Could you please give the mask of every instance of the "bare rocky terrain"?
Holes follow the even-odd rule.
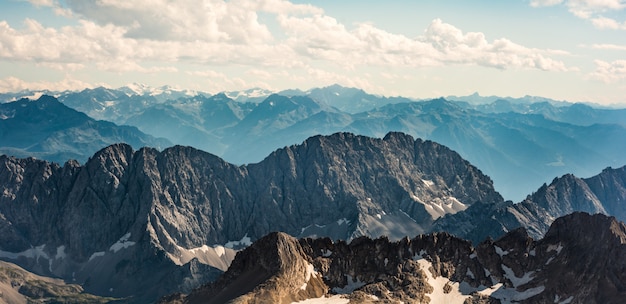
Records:
[[[526,227],[527,235],[535,239],[541,239],[556,218],[575,211],[599,212],[615,216],[621,220],[626,188],[625,170],[608,168],[597,176],[587,179],[566,175],[543,187],[519,204],[504,200],[494,188],[491,179],[455,152],[437,143],[414,138],[403,133],[393,132],[380,139],[345,133],[312,137],[300,144],[277,150],[258,163],[242,166],[233,165],[214,155],[189,147],[177,146],[160,151],[149,147],[136,150],[125,144],[112,145],[97,152],[83,165],[71,160],[63,165],[35,159],[0,156],[0,257],[39,275],[54,277],[79,285],[87,292],[105,297],[123,298],[130,302],[145,303],[176,292],[188,293],[203,283],[214,281],[229,268],[238,250],[274,231],[281,231],[292,236],[349,241],[386,236],[392,242],[436,231],[446,231],[476,246],[489,237],[495,239],[520,227]]]
[[[178,294],[162,299],[162,303],[290,303],[312,298],[345,299],[345,303],[593,303],[621,303],[626,296],[626,263],[623,258],[626,254],[626,225],[612,217],[582,213],[574,213],[555,220],[543,239],[536,241],[529,237],[523,228],[512,231],[496,241],[486,240],[475,247],[469,242],[444,233],[428,234],[393,242],[385,238],[373,239],[362,237],[348,243],[326,239],[296,239],[283,233],[273,233],[259,240],[238,254],[229,270],[215,282],[204,286],[186,296]]]

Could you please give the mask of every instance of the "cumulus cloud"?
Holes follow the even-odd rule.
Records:
[[[215,42],[224,41],[231,43],[241,43],[260,42],[271,38],[271,34],[265,25],[259,23],[256,11],[248,8],[242,1],[202,1],[198,2],[181,1],[175,2],[163,0],[151,1],[128,1],[108,0],[104,1],[88,0],[68,0],[67,5],[76,14],[102,25],[111,24],[129,29],[124,35],[129,38],[174,41],[193,41],[198,40]]]
[[[406,36],[390,33],[368,24],[360,24],[353,30],[349,30],[332,17],[316,15],[308,18],[286,17],[280,18],[280,24],[289,34],[288,44],[301,55],[317,60],[321,59],[334,61],[349,68],[356,65],[407,66],[420,67],[453,64],[470,64],[501,69],[514,68],[526,68],[556,71],[564,71],[568,70],[563,62],[549,57],[553,55],[567,53],[559,50],[543,50],[525,47],[505,39],[488,40],[484,34],[479,32],[465,32],[439,19],[434,19],[422,35],[413,39]]]
[[[114,73],[134,72],[149,73],[178,73],[176,66],[180,62],[207,66],[236,65],[251,68],[299,69],[321,79],[337,79],[336,75],[326,76],[311,67],[318,62],[351,70],[363,66],[375,66],[411,68],[452,65],[473,65],[499,69],[536,69],[550,71],[570,71],[557,57],[568,54],[564,51],[529,48],[504,38],[490,39],[480,32],[466,32],[437,18],[416,38],[386,31],[367,23],[347,26],[313,6],[296,4],[283,0],[231,0],[176,1],[160,0],[65,0],[61,6],[58,1],[31,0],[39,5],[53,6],[56,10],[64,10],[72,18],[77,18],[76,25],[57,28],[44,26],[36,20],[26,19],[22,28],[13,27],[5,21],[0,21],[0,60],[30,62],[57,69],[75,70],[90,66]],[[264,12],[276,18],[279,33],[271,33],[256,12]]]
[[[185,1],[155,0],[139,0],[135,1],[115,0],[67,0],[65,5],[76,14],[86,19],[91,20],[101,25],[110,24],[127,28],[126,37],[142,39],[178,41],[194,41],[199,40],[215,42],[226,42],[239,44],[260,43],[272,39],[272,35],[266,25],[260,23],[257,12],[262,11],[277,14],[321,14],[322,10],[311,5],[301,5],[282,0],[265,0],[261,1],[245,0],[224,1],[220,0]]]
[[[587,19],[591,21],[593,26],[599,29],[626,30],[626,21],[620,21],[603,16],[603,13],[620,11],[626,8],[626,0],[531,0],[530,5],[534,7],[553,6],[558,4],[565,3],[568,8],[569,12],[581,19]]]
[[[619,60],[608,62],[600,60],[594,61],[596,67],[595,71],[590,74],[590,77],[607,83],[614,83],[626,79],[626,60]]]
[[[32,90],[51,90],[55,91],[74,90],[81,90],[87,88],[92,88],[97,86],[92,84],[68,77],[56,82],[46,81],[38,81],[30,82],[14,77],[7,77],[0,80],[0,92],[16,92],[29,89]]]

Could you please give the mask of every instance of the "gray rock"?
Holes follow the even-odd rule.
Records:
[[[177,146],[161,151],[147,147],[135,152],[129,145],[115,144],[99,151],[82,166],[70,161],[63,166],[38,160],[0,156],[0,230],[0,255],[40,274],[55,276],[81,283],[87,291],[106,296],[127,297],[142,301],[176,291],[185,291],[225,270],[234,256],[234,250],[220,246],[236,240],[255,240],[272,231],[283,231],[296,236],[326,236],[342,239],[386,235],[393,239],[425,232],[437,217],[450,212],[458,212],[480,200],[489,205],[501,202],[502,198],[493,188],[491,180],[453,151],[433,142],[417,140],[401,133],[390,133],[383,140],[343,133],[329,136],[316,136],[299,145],[277,150],[260,163],[246,166],[234,166],[215,156],[189,147]]]
[[[180,303],[290,303],[303,297],[318,298],[325,296],[340,295],[355,302],[378,303],[402,302],[407,303],[429,303],[433,301],[451,303],[620,303],[626,295],[623,287],[626,283],[626,266],[623,257],[626,253],[626,225],[612,217],[582,213],[574,213],[556,220],[543,240],[533,241],[523,228],[513,231],[496,241],[488,240],[474,247],[468,242],[445,233],[437,233],[391,242],[386,238],[372,239],[365,237],[354,239],[349,243],[327,239],[295,239],[286,235],[273,233],[259,240],[238,254],[231,267],[220,279],[195,290],[187,297],[180,295],[163,299],[162,303],[172,303],[174,299]],[[311,264],[314,271],[305,271]],[[295,287],[303,282],[302,288]]]

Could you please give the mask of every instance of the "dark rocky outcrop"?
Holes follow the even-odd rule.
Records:
[[[357,238],[348,243],[325,238],[296,240],[284,234],[274,233],[262,238],[238,254],[228,272],[217,281],[196,290],[188,296],[181,295],[162,299],[166,303],[175,299],[180,303],[289,303],[302,297],[317,298],[324,296],[339,295],[357,303],[388,303],[393,300],[407,303],[598,303],[621,303],[626,295],[626,264],[623,258],[626,254],[626,225],[612,217],[582,213],[574,213],[556,220],[542,240],[533,241],[523,228],[512,231],[496,241],[488,240],[474,247],[468,242],[444,233],[438,233],[392,242],[385,238],[372,240],[366,237]],[[297,285],[304,280],[326,293],[303,293],[308,287],[298,290]],[[314,269],[314,275],[309,275],[305,270],[310,262]]]

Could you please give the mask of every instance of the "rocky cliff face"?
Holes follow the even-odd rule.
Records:
[[[98,152],[83,166],[70,161],[63,166],[43,161],[0,156],[0,257],[17,263],[40,274],[51,275],[82,284],[87,291],[106,296],[123,297],[133,296],[136,301],[148,301],[159,295],[191,288],[227,269],[238,245],[244,245],[273,231],[283,231],[296,236],[326,236],[342,239],[386,235],[394,239],[427,231],[435,219],[445,214],[459,212],[479,201],[488,204],[502,203],[502,199],[492,186],[491,180],[453,151],[433,142],[417,140],[401,133],[391,133],[381,140],[343,133],[311,138],[301,145],[288,147],[277,151],[258,164],[243,166],[234,166],[213,155],[187,147],[178,146],[161,151],[147,148],[136,151],[126,144],[112,145]]]
[[[390,133],[382,140],[342,133],[326,137],[322,136],[312,137],[301,145],[284,148],[273,153],[261,163],[248,166],[248,171],[256,189],[254,207],[260,209],[251,215],[266,226],[273,220],[268,214],[282,214],[284,223],[280,230],[296,236],[329,236],[334,238],[347,239],[364,235],[376,237],[383,234],[396,239],[408,235],[414,235],[428,230],[433,220],[445,214],[463,210],[477,201],[492,203],[502,202],[502,197],[493,189],[491,180],[455,153],[445,147],[429,141],[415,140],[409,136],[398,133]],[[262,233],[254,235],[260,237]]]
[[[213,155],[188,147],[178,146],[161,151],[147,147],[135,152],[129,145],[116,144],[99,151],[82,166],[73,161],[60,165],[43,161],[0,156],[0,258],[14,262],[36,273],[58,277],[81,284],[87,292],[142,302],[151,301],[164,294],[179,291],[187,291],[203,282],[212,280],[228,268],[237,250],[273,231],[283,231],[293,236],[365,241],[361,236],[374,237],[384,236],[396,240],[434,230],[448,231],[454,235],[467,237],[476,244],[490,235],[495,237],[521,226],[527,227],[530,237],[541,237],[556,217],[577,210],[623,214],[625,168],[606,170],[594,178],[580,179],[567,175],[542,188],[519,205],[505,202],[493,188],[491,180],[453,151],[433,142],[417,140],[400,133],[390,133],[382,140],[345,133],[338,134],[313,137],[301,144],[277,150],[260,163],[244,166],[232,165]],[[398,298],[409,298],[417,295],[417,291],[402,291]],[[299,293],[291,294],[284,299],[300,299]],[[436,234],[435,239],[449,239],[450,235]],[[350,284],[356,284],[358,279],[352,275]],[[415,270],[420,263],[405,266]],[[400,276],[408,282],[419,279]],[[345,280],[337,276],[334,285]]]
[[[156,150],[146,149],[136,152],[126,145],[113,145],[99,152],[84,166],[69,162],[62,166],[32,159],[18,159],[4,156],[0,157],[0,173],[2,192],[0,199],[1,228],[0,239],[0,257],[14,262],[39,274],[63,278],[68,281],[81,284],[89,292],[118,298],[135,297],[138,302],[149,301],[165,290],[175,291],[190,288],[202,281],[212,278],[222,271],[193,261],[181,267],[179,260],[172,259],[169,255],[174,254],[184,258],[182,253],[164,250],[166,244],[162,244],[150,234],[149,217],[157,201],[152,173],[157,172],[149,167],[152,158],[146,156],[159,154]],[[221,248],[220,255],[216,255],[215,248],[208,248],[192,256],[207,259],[223,260],[222,269],[226,268],[235,253]],[[220,263],[208,263],[218,268]]]
[[[192,303],[224,303],[236,298],[238,303],[289,303],[310,298],[322,297],[328,290],[321,276],[315,269],[310,258],[296,239],[284,233],[275,232],[269,234],[253,244],[237,255],[238,262],[233,264],[220,280],[206,287],[192,292],[185,301]],[[179,294],[170,298],[180,298]]]
[[[535,241],[522,229],[513,230],[497,241],[488,240],[474,247],[468,242],[445,233],[438,233],[392,242],[385,238],[373,240],[365,237],[355,239],[348,243],[341,241],[334,242],[327,238],[298,240],[283,234],[275,233],[261,239],[238,254],[229,270],[217,281],[194,291],[188,296],[177,295],[166,298],[162,302],[205,303],[212,301],[238,303],[289,303],[306,298],[333,297],[337,299],[345,298],[356,303],[387,303],[394,300],[410,303],[620,303],[626,295],[623,287],[626,283],[626,264],[622,258],[626,253],[626,226],[612,217],[582,213],[574,213],[556,220],[542,240]]]
[[[544,185],[517,205],[510,202],[495,204],[474,204],[463,212],[445,216],[436,221],[432,229],[436,231],[447,231],[461,237],[467,238],[476,243],[482,241],[488,236],[497,237],[517,227],[525,227],[531,237],[537,239],[542,238],[554,220],[559,217],[578,211],[587,212],[592,214],[599,213],[615,216],[619,221],[626,221],[626,166],[617,169],[607,168],[597,175],[586,179],[582,179],[569,174],[554,179],[550,185]]]

